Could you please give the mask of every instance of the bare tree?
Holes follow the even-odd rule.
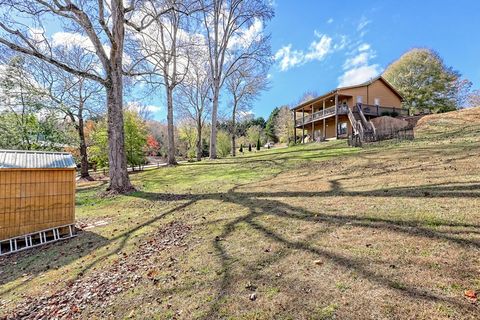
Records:
[[[475,89],[477,90],[472,90],[468,96],[467,101],[467,107],[479,107],[480,105],[480,89]]]
[[[319,96],[319,94],[315,91],[305,91],[295,104],[296,105],[298,105],[310,100],[311,100]]]
[[[189,15],[199,9],[196,0],[165,0],[150,7],[154,15],[159,10],[166,12],[156,20],[149,27],[138,35],[141,40],[142,50],[152,68],[151,75],[148,82],[154,85],[159,84],[165,88],[165,94],[167,106],[168,143],[167,162],[172,165],[176,164],[175,153],[174,124],[174,90],[185,78],[188,68],[189,61],[186,52],[191,44],[189,31]],[[174,8],[175,10],[167,11],[168,8]]]
[[[231,114],[231,132],[232,152],[232,156],[236,156],[236,136],[237,132],[236,127],[236,119],[239,112],[245,112],[250,110],[250,104],[257,98],[261,91],[267,89],[267,72],[268,68],[264,65],[258,65],[257,61],[245,61],[226,79],[226,87],[231,96],[231,103],[232,107]]]
[[[133,189],[128,176],[124,140],[123,115],[123,75],[128,74],[133,75],[133,69],[138,63],[132,63],[128,70],[124,70],[124,49],[126,37],[126,25],[139,32],[151,25],[163,12],[144,14],[143,7],[152,1],[142,0],[132,0],[125,6],[126,1],[114,0],[83,1],[31,0],[0,0],[3,15],[0,20],[0,43],[12,50],[33,56],[77,76],[96,81],[105,87],[107,104],[108,118],[109,169],[110,183],[108,189],[118,193],[125,193]],[[95,72],[87,72],[78,69],[69,62],[54,56],[52,42],[47,36],[44,21],[54,22],[60,25],[64,25],[65,30],[76,36],[88,39],[92,54],[98,59],[99,70]],[[31,25],[26,25],[24,21],[28,21]],[[172,7],[165,10],[171,11]]]
[[[279,108],[279,111],[275,119],[274,127],[275,135],[279,138],[280,142],[283,142],[288,144],[293,136],[293,114],[289,106],[283,106]]]
[[[85,134],[85,120],[103,113],[104,107],[104,87],[99,83],[80,76],[72,75],[65,71],[40,60],[41,61],[32,61],[31,68],[35,80],[43,92],[42,93],[51,103],[46,104],[49,109],[63,113],[75,129],[78,135],[79,143],[79,151],[81,162],[81,178],[89,180],[93,180],[89,174],[88,168],[89,164],[87,150],[88,147]],[[68,47],[56,49],[55,56],[62,56],[62,59],[70,61],[71,65],[80,70],[87,72],[94,72],[97,63],[91,54],[86,53],[84,49],[78,46]]]
[[[268,45],[269,37],[262,34],[258,29],[261,29],[263,23],[273,17],[273,11],[269,1],[265,0],[200,0],[202,4],[203,21],[208,51],[208,57],[213,96],[211,122],[212,120],[210,143],[210,158],[215,159],[217,155],[216,150],[217,120],[220,92],[226,79],[237,67],[242,60],[249,59],[257,59],[262,60],[270,56],[270,49]]]
[[[211,99],[209,96],[211,88],[208,75],[208,68],[204,59],[202,59],[201,50],[190,50],[189,53],[190,65],[186,79],[179,87],[179,91],[177,97],[178,102],[181,107],[180,111],[180,115],[191,120],[195,123],[196,131],[196,157],[199,162],[202,157],[202,132],[207,118],[209,114]]]

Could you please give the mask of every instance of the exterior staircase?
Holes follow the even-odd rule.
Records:
[[[363,142],[371,142],[376,141],[375,127],[374,127],[373,123],[367,120],[363,112],[360,104],[356,105],[353,112],[349,107],[347,114],[353,129],[353,134],[350,140],[351,145],[356,146],[362,146]]]

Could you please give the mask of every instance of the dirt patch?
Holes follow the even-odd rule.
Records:
[[[111,219],[101,219],[103,220],[87,221],[77,221],[77,223],[75,225],[76,229],[84,231],[87,230],[93,229],[99,227],[105,226],[111,223]]]
[[[170,223],[139,245],[137,250],[131,254],[121,253],[109,268],[92,272],[87,276],[80,275],[78,279],[70,282],[62,289],[51,295],[35,298],[29,298],[23,303],[18,305],[13,312],[0,319],[35,319],[58,318],[68,318],[79,317],[84,308],[104,308],[108,306],[112,297],[136,285],[144,275],[148,278],[152,276],[150,271],[151,259],[160,251],[166,250],[172,247],[184,245],[184,240],[191,230],[189,226],[175,221]]]

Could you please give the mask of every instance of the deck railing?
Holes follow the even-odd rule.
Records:
[[[370,116],[374,116],[391,115],[395,116],[399,115],[404,116],[408,116],[408,110],[406,109],[394,107],[380,106],[362,104],[361,108],[363,115]],[[303,118],[297,119],[295,123],[296,126],[304,125],[312,122],[313,121],[320,120],[326,118],[330,116],[335,115],[335,106],[325,108],[311,114],[307,115]],[[344,114],[348,115],[349,108],[343,105],[339,105],[337,109],[338,114]],[[353,108],[353,112],[358,112],[358,107],[356,104]]]
[[[333,107],[326,108],[304,117],[296,120],[296,125],[300,125],[309,123],[316,120],[322,119],[335,114],[335,106],[331,106]]]
[[[407,116],[409,115],[407,109],[395,107],[382,106],[374,105],[362,104],[361,107],[364,115],[375,116],[390,115],[397,116],[395,115]],[[357,106],[355,106],[353,111],[358,111]]]

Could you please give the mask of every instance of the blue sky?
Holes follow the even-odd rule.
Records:
[[[365,81],[381,73],[388,65],[408,50],[415,47],[428,47],[438,52],[447,65],[457,70],[466,78],[473,82],[473,88],[480,88],[480,0],[366,0],[362,1],[346,0],[269,0],[274,2],[275,16],[268,24],[263,32],[271,34],[272,53],[277,57],[269,73],[271,85],[269,90],[261,95],[259,99],[252,104],[252,110],[255,115],[267,118],[274,107],[295,103],[307,91],[322,94],[340,85],[354,84]],[[146,97],[142,94],[126,98],[126,101],[139,100],[152,108],[154,118],[163,121],[166,117],[165,103],[162,98],[163,89]],[[52,22],[47,22],[47,31],[52,34],[62,30]],[[229,98],[223,95],[221,108],[225,109]]]
[[[394,1],[309,1],[275,0],[275,17],[265,29],[271,34],[272,51],[278,57],[270,71],[271,89],[263,94],[253,105],[253,111],[256,116],[262,116],[266,118],[274,107],[292,103],[298,100],[304,91],[314,91],[321,94],[338,86],[339,84],[367,78],[372,74],[381,72],[404,52],[414,47],[426,47],[436,50],[448,65],[459,71],[465,77],[472,81],[474,88],[480,88],[480,1],[472,0],[416,1],[412,0]]]

